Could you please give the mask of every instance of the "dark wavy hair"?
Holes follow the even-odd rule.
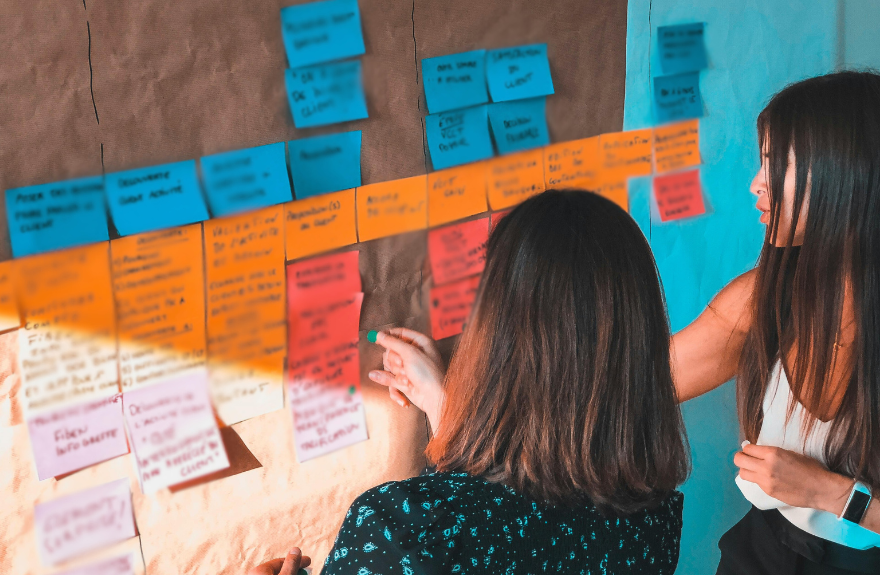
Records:
[[[754,443],[762,427],[762,406],[775,362],[781,358],[790,375],[791,391],[805,406],[820,406],[826,401],[835,360],[835,345],[843,311],[844,285],[850,282],[855,310],[855,335],[851,375],[824,448],[828,468],[853,476],[876,489],[880,488],[880,77],[877,73],[845,71],[805,80],[789,86],[774,96],[759,116],[757,124],[760,148],[768,157],[768,176],[771,216],[759,262],[752,300],[753,321],[739,365],[738,388],[740,420],[747,438]],[[795,158],[795,193],[791,228],[785,238],[779,229],[784,183],[791,149]],[[804,202],[808,201],[802,245],[793,245],[795,231]],[[810,431],[818,419],[808,408],[805,433]],[[788,352],[795,352],[795,365],[786,365]]]
[[[647,241],[631,217],[611,201],[586,191],[550,190],[525,201],[499,222],[489,240],[485,267],[470,321],[457,347],[446,378],[446,394],[441,423],[426,452],[441,471],[461,471],[507,485],[537,501],[555,504],[593,504],[605,514],[624,515],[658,503],[687,478],[689,455],[670,369],[670,333],[658,273]]]

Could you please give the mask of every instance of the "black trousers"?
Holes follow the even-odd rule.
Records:
[[[865,550],[856,550],[819,538],[796,527],[787,520],[776,510],[762,511],[754,507],[741,520],[722,536],[718,544],[722,557],[715,575],[835,575],[880,574],[880,548]]]

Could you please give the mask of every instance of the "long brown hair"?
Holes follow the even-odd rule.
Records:
[[[851,283],[855,317],[855,340],[852,346],[852,372],[823,450],[829,468],[880,488],[880,75],[864,72],[840,72],[795,83],[774,96],[758,118],[759,147],[768,154],[771,217],[759,262],[752,302],[754,319],[741,358],[738,381],[740,419],[747,439],[756,441],[762,426],[762,406],[776,361],[780,359],[791,374],[791,393],[806,405],[820,406],[827,402],[835,359],[835,343],[840,329],[846,282]],[[791,226],[785,238],[779,229],[785,177],[791,149],[795,158],[795,193]],[[804,202],[808,201],[802,246],[793,246],[795,231]],[[816,415],[806,409],[805,439],[817,421]],[[785,365],[788,351],[795,351],[794,365]],[[789,403],[789,417],[795,406]]]
[[[462,471],[504,484],[539,501],[555,504],[594,503],[603,513],[626,514],[657,503],[686,478],[690,461],[669,365],[669,327],[657,271],[648,243],[631,217],[611,201],[586,191],[546,191],[524,202],[498,223],[489,240],[486,264],[470,320],[456,350],[446,378],[446,396],[439,430],[428,446],[428,455],[441,471]]]

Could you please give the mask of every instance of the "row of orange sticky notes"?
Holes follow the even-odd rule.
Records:
[[[562,143],[429,174],[380,183],[292,202],[286,205],[287,258],[291,260],[313,255],[347,245],[441,225],[487,211],[507,209],[546,189],[575,187],[592,190],[628,209],[627,178],[668,172],[700,164],[699,125],[697,119],[665,127],[608,134]]]

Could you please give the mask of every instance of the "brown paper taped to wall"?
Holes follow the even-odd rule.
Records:
[[[294,129],[285,95],[283,73],[286,64],[280,31],[279,9],[300,0],[214,0],[114,2],[95,0],[57,4],[48,0],[7,0],[13,7],[2,14],[7,33],[0,37],[0,74],[8,104],[0,108],[4,136],[0,141],[0,190],[101,172],[102,162],[108,171],[201,157],[206,154],[339,131],[363,130],[362,172],[364,185],[426,173],[422,118],[426,112],[419,63],[420,59],[469,50],[547,42],[556,93],[547,100],[547,117],[552,142],[573,140],[622,129],[625,64],[626,3],[615,0],[554,0],[553,5],[526,0],[474,2],[470,0],[364,0],[360,2],[366,50],[362,58],[369,119],[311,130]],[[364,330],[402,325],[427,332],[431,276],[425,253],[425,230],[358,244],[365,297],[361,319],[361,376],[370,440],[301,465],[295,462],[291,422],[288,410],[277,410],[230,427],[240,438],[234,448],[226,445],[234,470],[213,481],[147,498],[133,485],[134,509],[141,537],[126,543],[143,549],[149,574],[237,574],[298,544],[313,558],[318,572],[348,506],[361,491],[387,480],[404,478],[421,471],[427,432],[424,415],[391,402],[387,390],[370,382],[366,372],[381,365],[381,348],[367,342]],[[14,368],[17,333],[0,336],[0,424],[16,425],[0,431],[0,499],[15,502],[0,511],[0,572],[39,575],[30,514],[33,502],[135,473],[128,455],[55,481],[35,482],[26,430],[21,424],[18,373]],[[448,338],[439,346],[447,359],[457,338]],[[6,233],[0,234],[0,256],[10,254]]]

